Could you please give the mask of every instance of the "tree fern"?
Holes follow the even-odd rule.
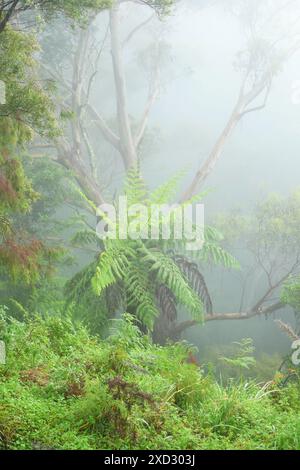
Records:
[[[213,309],[212,302],[204,277],[201,273],[197,265],[186,258],[185,257],[176,255],[174,258],[174,261],[184,274],[189,284],[196,294],[198,295],[202,302],[206,313],[211,315],[213,313]]]
[[[139,165],[130,169],[127,175],[125,182],[124,188],[124,192],[127,198],[128,207],[130,205],[141,203],[145,204],[146,200],[147,202],[148,192],[145,183],[141,176]]]
[[[98,296],[102,293],[102,291],[119,280],[123,279],[132,259],[135,259],[135,253],[129,241],[124,240],[105,240],[105,250],[101,253],[92,282],[93,287]]]
[[[149,264],[150,272],[154,272],[157,280],[168,287],[174,294],[178,302],[190,311],[195,319],[200,321],[203,320],[203,305],[200,299],[189,285],[183,274],[171,257],[163,253],[156,251],[150,251],[144,256],[144,260]]]
[[[125,289],[127,297],[127,307],[129,307],[129,311],[133,307],[137,318],[151,331],[152,331],[155,318],[159,316],[159,310],[156,305],[155,300],[155,295],[154,286],[149,281],[148,274],[143,265],[137,259],[129,265],[124,281]]]
[[[106,315],[111,318],[121,306],[138,319],[145,329],[154,332],[163,327],[168,335],[172,336],[172,329],[176,332],[178,305],[182,306],[192,315],[193,319],[200,322],[204,321],[204,313],[212,314],[212,304],[209,292],[196,260],[192,261],[187,258],[186,247],[186,240],[176,240],[171,236],[171,240],[136,239],[103,239],[101,245],[102,251],[99,256],[87,271],[79,273],[69,284],[69,292],[71,296],[77,295],[78,302],[89,299],[91,306],[99,308],[100,315]],[[125,185],[125,193],[128,205],[142,203],[147,206],[154,203],[159,204],[165,204],[175,193],[180,178],[177,174],[169,181],[150,194],[140,174],[139,168],[130,169]],[[237,266],[236,260],[220,246],[222,235],[212,227],[206,227],[204,233],[204,245],[202,250],[188,252],[191,256],[195,257],[200,261],[223,265],[227,267]],[[87,232],[77,236],[77,241],[84,241],[89,242],[93,240],[93,236]],[[193,198],[193,201],[202,200],[204,193]],[[178,206],[174,211],[181,210],[186,203]],[[116,237],[119,233],[117,221],[116,228]]]
[[[198,254],[199,259],[206,263],[210,263],[212,264],[224,266],[226,268],[239,268],[239,264],[235,257],[230,254],[219,245],[215,243],[211,242],[205,242],[202,249]]]
[[[84,246],[94,244],[99,244],[99,237],[98,237],[96,232],[92,230],[79,230],[71,239],[71,243],[78,246]]]
[[[178,190],[179,184],[185,172],[180,171],[171,178],[165,183],[161,185],[156,189],[152,193],[150,196],[150,200],[152,204],[163,204],[168,203],[174,199]]]

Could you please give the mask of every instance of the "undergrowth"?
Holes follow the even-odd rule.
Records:
[[[295,384],[281,389],[275,380],[263,386],[251,381],[229,381],[225,387],[218,384],[212,376],[206,374],[194,363],[187,359],[192,352],[190,345],[183,343],[161,347],[153,345],[147,336],[141,336],[131,317],[126,314],[121,321],[115,321],[115,329],[106,341],[91,337],[82,324],[74,325],[70,319],[54,317],[44,318],[35,316],[20,322],[3,314],[0,320],[0,338],[6,342],[7,360],[5,365],[0,365],[0,448],[5,449],[188,449],[300,449],[300,392]]]

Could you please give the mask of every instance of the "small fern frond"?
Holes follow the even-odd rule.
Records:
[[[0,237],[4,239],[6,239],[12,232],[12,228],[10,223],[8,219],[4,216],[0,215]]]
[[[186,172],[181,170],[181,171],[177,173],[165,183],[161,185],[152,192],[150,196],[150,200],[152,204],[164,204],[168,203],[173,200],[176,195],[177,189],[178,191],[179,184],[183,177]]]
[[[208,190],[203,191],[200,193],[196,194],[189,199],[181,203],[181,207],[182,206],[192,205],[200,202],[212,191],[208,189]]]
[[[128,171],[125,183],[124,192],[127,198],[127,202],[128,206],[141,203],[145,203],[147,201],[148,193],[144,180],[142,179],[139,166],[137,166],[132,168]]]
[[[198,254],[199,259],[207,263],[212,263],[216,265],[220,265],[226,268],[232,268],[239,269],[240,265],[237,259],[225,250],[220,246],[214,243],[209,242],[205,242],[202,248]]]
[[[78,231],[71,239],[71,243],[76,245],[79,246],[84,246],[93,244],[97,244],[99,243],[99,239],[96,233],[96,231],[90,230],[81,230],[83,231]]]
[[[217,229],[215,227],[207,226],[206,224],[204,231],[204,233],[205,241],[210,242],[221,242],[224,238],[223,234]]]

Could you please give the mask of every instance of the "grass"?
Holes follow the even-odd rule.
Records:
[[[253,380],[229,381],[226,386],[219,385],[211,375],[206,375],[195,365],[187,361],[190,347],[183,343],[162,347],[154,346],[147,337],[141,336],[129,317],[117,322],[115,331],[106,341],[91,337],[82,325],[75,326],[70,320],[54,317],[44,319],[37,316],[21,322],[3,316],[0,325],[0,337],[5,340],[7,349],[7,364],[0,366],[0,447],[4,449],[173,449],[300,449],[300,390],[295,384],[281,390],[275,380],[264,386],[256,384]]]

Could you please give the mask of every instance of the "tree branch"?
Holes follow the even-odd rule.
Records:
[[[238,312],[232,313],[214,313],[211,315],[205,315],[205,322],[208,322],[220,320],[248,320],[257,316],[264,315],[269,315],[285,307],[285,305],[281,302],[276,302],[270,306],[265,308],[260,309],[256,311],[251,311],[239,313]],[[190,328],[199,324],[199,322],[192,320],[188,320],[183,322],[182,322],[175,326],[173,330],[175,334],[180,336],[186,329]]]
[[[3,18],[0,22],[0,32],[1,34],[4,30],[7,24],[13,15],[19,2],[19,0],[15,0],[11,2],[11,6],[8,9],[8,10],[1,9],[0,12],[4,13],[4,17]],[[7,6],[9,4],[8,2]]]

